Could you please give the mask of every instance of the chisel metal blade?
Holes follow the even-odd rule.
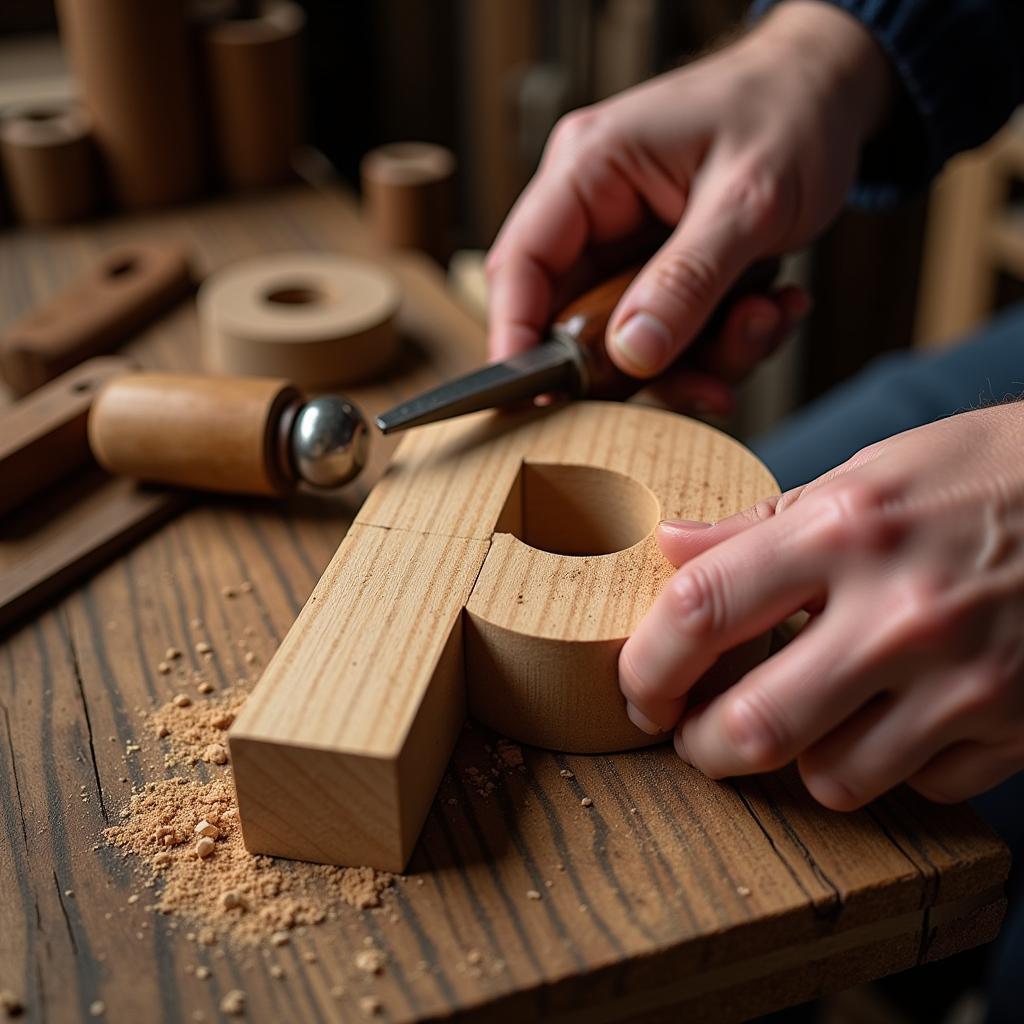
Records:
[[[550,340],[501,362],[495,363],[444,384],[397,406],[376,417],[375,422],[383,435],[489,408],[502,406],[548,393],[576,395],[581,385],[580,368],[572,348],[556,340]]]

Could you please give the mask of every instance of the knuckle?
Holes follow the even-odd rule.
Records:
[[[755,235],[788,222],[788,206],[785,189],[778,175],[763,164],[749,164],[725,186],[724,202],[739,218],[745,229]]]
[[[789,732],[782,714],[763,694],[756,690],[742,695],[728,695],[723,698],[722,721],[723,734],[727,742],[749,772],[762,772],[777,769],[789,761]]]
[[[964,683],[959,699],[956,703],[954,714],[956,719],[971,718],[990,713],[1008,710],[1016,691],[1017,681],[1015,674],[1002,665],[994,661],[988,661],[973,667]]]
[[[591,140],[601,126],[604,119],[597,106],[593,105],[571,111],[561,116],[555,124],[550,135],[549,148],[554,152],[565,150],[576,150]]]
[[[713,634],[721,618],[716,610],[718,603],[716,599],[713,578],[707,569],[694,565],[679,572],[669,581],[664,592],[670,614],[670,619],[675,629],[688,638],[703,638]]]
[[[656,258],[650,269],[650,280],[653,287],[673,300],[685,314],[699,313],[710,308],[716,300],[720,288],[721,274],[719,269],[705,254],[692,250],[678,249],[666,251]]]
[[[809,512],[812,529],[819,543],[830,550],[841,549],[872,551],[884,549],[891,542],[892,529],[886,510],[886,494],[872,482],[862,479],[850,478],[838,480],[814,492],[809,499]]]

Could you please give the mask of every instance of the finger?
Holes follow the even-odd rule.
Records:
[[[611,358],[624,371],[640,378],[652,377],[663,371],[695,337],[727,290],[746,266],[766,251],[769,224],[774,207],[771,188],[729,172],[727,177],[711,163],[703,172],[703,184],[693,190],[688,208],[675,232],[641,272],[624,295],[610,321],[608,345]]]
[[[909,786],[928,799],[942,803],[956,803],[985,792],[1020,771],[1024,762],[1024,743],[992,745],[966,739],[942,750],[908,779]]]
[[[752,670],[727,691],[686,715],[676,732],[675,743],[678,754],[713,779],[774,770],[785,765],[831,731],[864,704],[874,690],[873,682],[867,690],[852,661],[845,664],[837,652],[851,648],[849,617],[827,613],[809,624],[788,646]]]
[[[747,530],[752,526],[770,519],[775,515],[781,496],[772,496],[714,524],[700,522],[667,520],[658,524],[655,535],[661,551],[670,562],[678,567],[717,544]]]
[[[719,337],[713,344],[703,364],[711,371],[730,381],[739,381],[777,347],[785,315],[780,305],[772,297],[764,295],[751,295],[738,300],[729,312]]]
[[[642,403],[694,414],[724,417],[731,414],[735,407],[735,393],[732,387],[720,378],[706,373],[688,370],[683,370],[658,379],[633,398]]]
[[[540,173],[527,188],[515,205],[493,246],[487,260],[488,289],[489,349],[492,358],[505,358],[536,344],[551,315],[552,296],[557,279],[569,269],[581,254],[587,239],[588,225],[587,214],[564,172],[558,169]]]
[[[681,715],[685,694],[724,651],[762,634],[811,599],[824,586],[822,561],[790,542],[786,526],[778,516],[714,546],[684,565],[668,582],[622,650],[619,661],[620,686],[628,702],[664,731],[672,727]]]
[[[827,808],[842,811],[855,810],[905,781],[963,732],[963,723],[946,714],[932,687],[919,687],[900,693],[881,693],[818,743],[806,750],[799,759],[800,773],[811,795]]]

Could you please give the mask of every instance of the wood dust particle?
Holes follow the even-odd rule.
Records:
[[[559,773],[560,777],[567,779],[571,779],[575,777],[573,772],[568,769],[562,769]]]
[[[215,849],[215,843],[213,839],[206,837],[202,837],[196,842],[195,851],[199,858],[204,859],[212,855]]]
[[[99,1017],[104,1015],[106,1009],[104,1001],[96,1000],[90,1004],[88,1012],[91,1017]]]
[[[286,975],[283,969],[280,965],[274,964],[269,967],[269,972],[272,977],[276,979],[282,979]]]
[[[386,957],[384,953],[378,949],[374,948],[369,948],[360,951],[356,956],[354,960],[355,967],[362,972],[369,974],[380,974],[383,970],[386,963]]]
[[[278,947],[286,945],[290,942],[290,935],[285,931],[276,931],[270,937],[270,942],[273,946]]]
[[[227,992],[221,1000],[219,1006],[221,1012],[227,1015],[234,1016],[239,1016],[244,1013],[246,1000],[244,991],[234,989]]]
[[[171,703],[178,708],[186,708],[190,706],[192,702],[190,697],[184,694],[178,694],[173,699]]]
[[[202,757],[204,762],[220,765],[225,765],[228,761],[228,753],[226,748],[220,743],[212,743],[205,748]]]
[[[221,592],[222,596],[229,599],[234,599],[237,595],[237,591],[235,587],[229,585],[222,587]]]
[[[589,808],[593,806],[593,800],[589,797],[583,797],[580,802],[582,807]]]
[[[204,655],[212,654],[212,647],[207,641],[201,641],[195,644],[195,650],[197,654]]]
[[[243,945],[271,944],[273,935],[336,917],[343,903],[360,910],[380,905],[395,876],[368,868],[341,868],[281,860],[249,853],[243,845],[230,777],[223,776],[209,782],[179,776],[152,782],[130,797],[122,822],[104,831],[106,843],[138,858],[144,881],[158,880],[153,900],[158,913],[177,916],[195,928],[195,939],[203,945],[224,939]],[[196,826],[204,821],[217,827],[216,856],[199,859],[192,841]],[[239,901],[229,909],[223,904],[226,892]]]
[[[174,646],[170,646],[166,649],[164,657],[167,662],[179,659],[181,657],[182,653],[180,649]]]
[[[743,885],[739,885],[736,888],[736,893],[742,897],[750,897],[752,890],[748,887]]]
[[[20,999],[10,989],[4,989],[0,991],[0,1007],[8,1017],[15,1017],[19,1016],[23,1013],[24,1007]]]
[[[254,652],[250,651],[245,653],[244,659],[247,665],[251,665],[256,662],[257,658]]]
[[[531,889],[526,891],[526,895],[528,899],[536,901],[541,899],[541,893],[537,890]]]
[[[498,753],[501,759],[507,767],[516,768],[523,767],[525,763],[521,747],[507,740],[502,739],[497,742]]]
[[[165,675],[170,673],[171,667],[169,663],[165,661],[158,662],[157,670],[159,674]]]
[[[378,1015],[382,1012],[383,1006],[379,998],[372,996],[366,996],[359,999],[359,1007],[361,1012],[367,1016],[374,1016]]]
[[[207,681],[200,681],[197,686],[197,691],[201,694],[206,695],[212,693],[214,689],[213,685]]]

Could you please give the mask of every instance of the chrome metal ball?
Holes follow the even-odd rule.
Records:
[[[352,403],[338,396],[328,395],[309,400],[298,414],[290,435],[291,458],[296,471],[302,480],[318,488],[333,488],[349,482],[359,474],[366,462],[369,436],[367,424],[361,411]]]

